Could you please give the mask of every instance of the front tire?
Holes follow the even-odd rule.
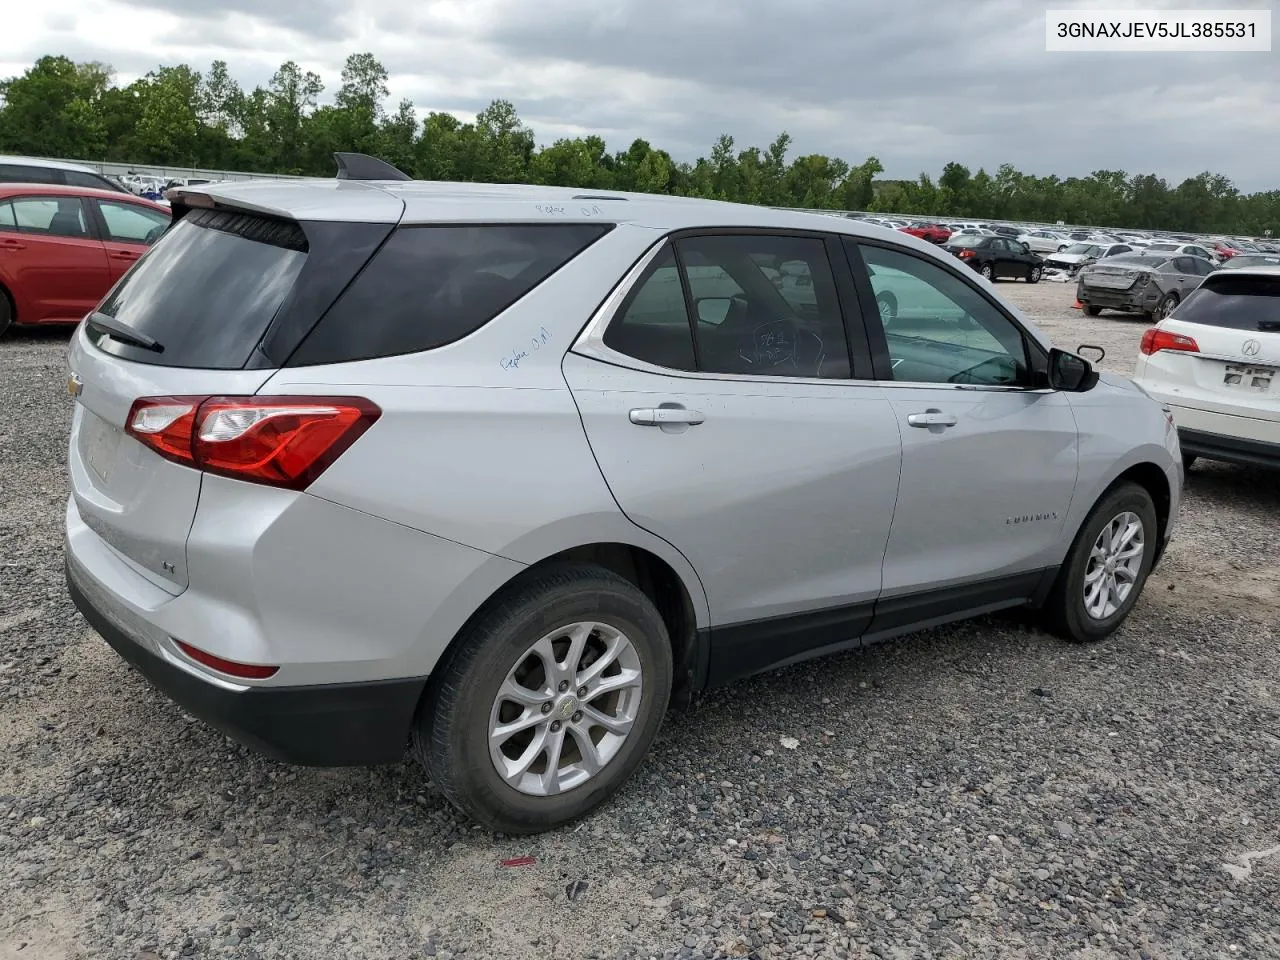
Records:
[[[3,335],[11,325],[13,320],[13,309],[12,304],[4,288],[0,285],[0,335]]]
[[[1038,283],[1042,275],[1042,268],[1038,265],[1034,265],[1028,270],[1027,282],[1033,284]]]
[[[1137,601],[1153,564],[1159,536],[1155,506],[1147,489],[1128,481],[1111,489],[1100,499],[1083,524],[1052,589],[1043,615],[1049,631],[1074,642],[1092,642],[1108,638],[1123,622]]]
[[[886,326],[896,320],[898,313],[898,301],[895,294],[891,291],[882,291],[877,295],[876,300],[882,322]]]
[[[669,702],[673,670],[667,627],[651,601],[632,583],[603,568],[584,564],[557,564],[528,575],[492,600],[467,626],[434,672],[413,730],[413,751],[443,795],[468,816],[492,830],[513,834],[535,833],[569,823],[600,805],[618,789],[640,763],[659,730]]]

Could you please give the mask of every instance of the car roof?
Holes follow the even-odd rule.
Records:
[[[10,182],[0,182],[0,197],[6,198],[30,194],[38,194],[46,196],[62,196],[91,197],[128,202],[157,209],[166,209],[161,205],[137,196],[103,188],[81,187],[57,184]]]
[[[1230,281],[1235,278],[1253,276],[1273,278],[1280,274],[1280,265],[1263,266],[1259,265],[1228,270],[1216,271],[1205,277],[1203,284],[1208,284],[1211,279],[1215,283]]]
[[[201,197],[229,206],[293,219],[380,222],[411,224],[461,222],[593,222],[627,224],[665,230],[709,227],[811,230],[867,237],[895,236],[897,242],[935,252],[936,246],[907,234],[851,218],[834,217],[820,211],[800,212],[697,198],[566,187],[433,181],[379,181],[300,178],[288,180],[248,180],[175,188],[170,197],[191,206],[207,204]]]
[[[86,165],[63,161],[21,156],[0,155],[0,164],[7,164],[90,173],[101,176],[98,171]]]

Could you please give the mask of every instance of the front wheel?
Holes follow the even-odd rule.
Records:
[[[1154,504],[1148,490],[1134,483],[1123,483],[1106,493],[1095,506],[1084,523],[1051,591],[1044,613],[1048,628],[1063,638],[1080,642],[1098,641],[1110,636],[1129,614],[1140,595],[1153,563],[1158,539],[1158,525]]]
[[[673,673],[671,647],[665,624],[652,602],[632,583],[602,568],[581,564],[560,564],[532,573],[492,601],[467,627],[433,674],[413,729],[413,749],[435,785],[460,810],[490,829],[511,834],[534,833],[560,826],[588,813],[614,793],[639,764],[657,734],[669,702]]]
[[[876,301],[883,324],[887,326],[897,318],[898,312],[898,301],[894,292],[885,290],[876,295]]]
[[[1027,282],[1033,284],[1038,283],[1042,275],[1042,268],[1038,265],[1034,265],[1028,270]]]
[[[0,287],[0,335],[3,335],[12,323],[13,313],[11,303],[4,289]]]

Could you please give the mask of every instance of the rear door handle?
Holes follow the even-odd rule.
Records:
[[[705,419],[704,415],[699,411],[676,407],[661,407],[659,408],[635,408],[630,410],[629,415],[630,422],[637,425],[658,426],[666,424],[674,424],[695,425],[703,423]]]
[[[911,427],[925,428],[934,427],[948,427],[955,426],[958,421],[956,416],[943,413],[937,410],[932,410],[922,413],[908,414],[907,421]]]
[[[135,260],[139,258],[140,254],[130,251],[114,251],[111,255],[113,258],[125,260]]]

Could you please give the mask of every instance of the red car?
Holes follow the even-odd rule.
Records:
[[[0,183],[0,334],[12,324],[33,325],[79,322],[168,227],[172,215],[169,207],[126,194],[99,189],[47,184]]]
[[[945,243],[950,237],[952,233],[951,229],[941,224],[925,223],[915,223],[898,229],[899,230],[936,244]]]

